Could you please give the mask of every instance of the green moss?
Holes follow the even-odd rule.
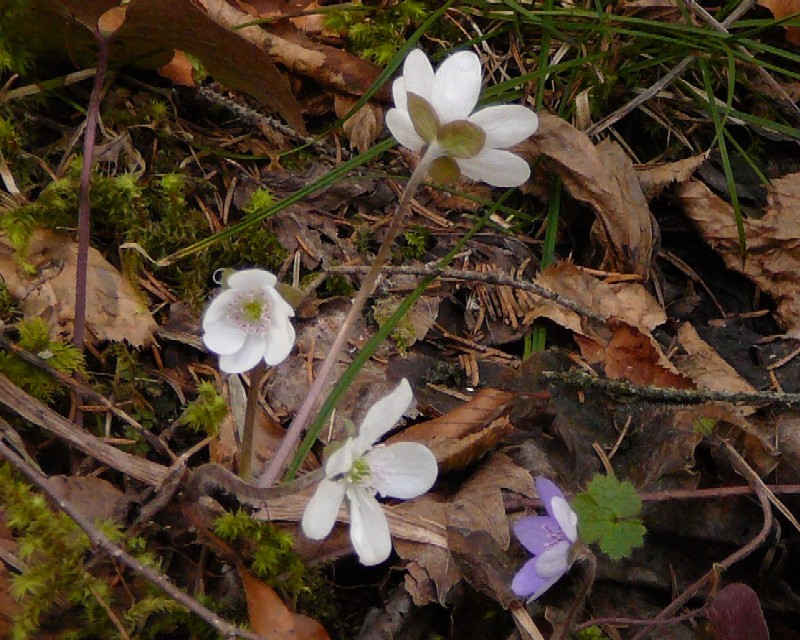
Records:
[[[294,541],[291,535],[270,523],[253,520],[243,509],[233,513],[225,513],[215,521],[215,534],[227,542],[246,546],[251,552],[250,568],[257,577],[295,602],[311,593],[310,587],[312,579],[299,557],[292,550]]]
[[[402,0],[387,6],[358,8],[357,10],[343,10],[327,13],[324,23],[328,29],[339,32],[350,38],[354,51],[360,56],[381,66],[386,65],[396,54],[404,43],[407,31],[420,25],[431,11],[427,3],[417,0]]]
[[[209,436],[216,436],[223,421],[228,414],[228,405],[224,397],[219,393],[211,382],[202,381],[199,385],[197,390],[198,394],[196,399],[189,404],[179,419],[180,423],[196,431],[203,431]]]
[[[57,370],[68,375],[78,372],[85,374],[83,355],[70,344],[60,339],[51,338],[48,324],[41,317],[21,321],[19,325],[19,336],[18,345],[25,350],[37,355]],[[9,352],[1,352],[0,357],[0,371],[17,385],[38,399],[49,403],[64,393],[63,385],[45,372]]]
[[[341,274],[332,273],[327,276],[324,283],[323,289],[321,293],[322,297],[335,297],[339,296],[350,297],[354,294],[354,288],[348,278]]]
[[[402,234],[396,254],[396,262],[403,262],[410,259],[417,260],[421,260],[432,247],[435,243],[430,231],[418,225],[416,225]]]
[[[399,353],[403,356],[407,355],[407,351],[417,340],[416,331],[407,313],[398,323],[390,335],[394,340]],[[372,308],[373,316],[376,323],[381,326],[387,322],[392,315],[396,312],[402,301],[392,296],[388,296],[380,299]]]

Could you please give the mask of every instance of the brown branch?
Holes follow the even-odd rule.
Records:
[[[383,267],[383,272],[389,274],[417,275],[422,276],[434,276],[444,280],[470,281],[488,285],[507,286],[512,288],[526,291],[552,301],[585,317],[604,324],[608,319],[573,301],[534,282],[517,279],[503,272],[479,272],[446,268],[439,268],[435,266],[412,267],[408,266]],[[365,272],[369,267],[355,266],[332,266],[325,270],[332,273],[356,274]]]
[[[737,472],[746,478],[757,497],[763,513],[763,524],[761,529],[751,541],[728,557],[717,563],[703,576],[686,589],[655,617],[656,621],[671,616],[687,602],[694,597],[721,572],[747,557],[763,544],[768,536],[773,524],[773,517],[768,492],[757,474],[728,443],[723,442],[723,449],[732,465]],[[653,631],[652,627],[642,630],[634,636],[633,640],[643,640]]]
[[[168,468],[154,462],[138,457],[117,449],[84,431],[15,385],[5,376],[0,373],[0,402],[16,414],[56,435],[85,454],[146,484],[159,487],[168,474]]]
[[[225,620],[174,585],[165,574],[143,564],[109,539],[86,518],[68,501],[54,494],[47,481],[47,477],[18,456],[0,440],[0,455],[13,465],[44,494],[76,523],[86,534],[93,546],[101,548],[112,560],[118,561],[160,589],[169,596],[205,621],[224,637],[229,638],[237,637],[249,640],[263,640],[262,636],[240,629]]]

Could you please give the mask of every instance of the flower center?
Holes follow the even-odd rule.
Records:
[[[542,525],[542,529],[546,532],[548,540],[545,543],[545,551],[553,547],[557,544],[564,541],[568,541],[567,537],[557,523],[553,522]]]
[[[364,456],[353,461],[352,465],[346,476],[348,481],[355,484],[366,484],[371,474],[371,472],[368,463]]]
[[[228,319],[232,324],[246,333],[252,334],[265,331],[267,325],[270,319],[270,305],[266,295],[262,290],[240,292],[229,307]]]

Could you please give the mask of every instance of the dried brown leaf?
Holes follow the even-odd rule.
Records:
[[[382,107],[372,103],[368,103],[363,106],[344,123],[342,128],[350,143],[350,147],[356,149],[361,153],[365,153],[383,130],[384,114]],[[334,110],[338,118],[344,117],[357,102],[354,98],[336,94],[334,98]]]
[[[636,283],[607,283],[568,262],[561,262],[550,266],[536,277],[536,283],[605,318],[615,318],[637,327],[644,331],[650,331],[666,321],[666,314],[656,299],[642,286]],[[539,317],[546,317],[576,333],[585,333],[589,330],[579,314],[549,300],[543,299],[525,316],[524,323],[529,323]]]
[[[800,288],[797,283],[800,270],[800,172],[773,181],[769,188],[767,210],[761,219],[747,218],[743,219],[747,248],[747,257],[743,268],[740,257],[738,233],[731,206],[720,198],[701,182],[692,181],[680,188],[679,195],[687,215],[694,223],[705,240],[720,254],[728,268],[744,274],[777,301],[777,317],[791,337],[800,337]]]
[[[648,165],[637,168],[636,172],[637,178],[648,201],[656,197],[666,188],[674,184],[682,184],[691,178],[694,173],[708,158],[708,153],[703,153],[681,160],[673,162]]]
[[[329,635],[319,623],[305,616],[300,616],[290,611],[273,590],[251,573],[239,563],[238,568],[244,587],[250,623],[253,631],[268,640],[322,640],[329,639]]]
[[[631,161],[619,145],[608,140],[595,146],[584,132],[580,131],[561,118],[547,114],[540,114],[538,133],[514,149],[530,161],[545,156],[545,167],[559,176],[572,197],[590,205],[598,217],[594,230],[606,250],[602,268],[647,276],[650,267],[657,231]]]
[[[785,18],[800,13],[800,0],[758,0],[757,4],[770,10],[777,19]],[[794,26],[786,26],[786,38],[790,43],[800,45],[800,27]]]
[[[753,393],[758,390],[740,376],[733,367],[729,364],[707,343],[700,337],[692,325],[688,323],[684,323],[679,330],[677,337],[686,355],[676,355],[671,359],[677,368],[700,388],[715,391],[735,393]]]
[[[176,85],[191,87],[197,86],[194,79],[194,68],[191,62],[184,52],[179,50],[175,50],[173,57],[169,62],[158,69],[159,74],[168,79]]]
[[[36,275],[30,276],[21,268],[14,251],[5,235],[0,235],[0,272],[11,294],[20,301],[25,317],[42,317],[57,331],[68,334],[72,331],[74,319],[77,244],[64,234],[43,230],[33,232],[26,259],[36,270]],[[146,306],[131,286],[111,264],[107,262],[97,250],[90,247],[88,261],[87,308],[87,328],[98,340],[125,341],[134,346],[143,346],[151,341],[156,323]]]
[[[492,450],[500,440],[508,434],[513,428],[507,416],[515,394],[485,387],[479,391],[474,398],[439,418],[415,425],[389,439],[388,443],[407,441],[415,441],[426,445],[435,455],[441,473],[464,468],[480,458],[488,451]]]
[[[710,607],[706,610],[706,614],[711,621],[718,640],[738,640],[744,638],[751,640],[769,640],[770,635],[758,596],[752,588],[742,583],[733,583],[721,590]]]
[[[90,521],[103,520],[113,520],[122,524],[125,520],[127,508],[134,498],[125,496],[122,492],[109,482],[101,478],[90,476],[50,476],[47,482],[53,494],[68,502]]]
[[[637,384],[686,389],[694,388],[692,382],[675,368],[663,353],[658,343],[650,334],[625,323],[612,320],[607,324],[611,334],[605,339],[598,337],[594,339],[579,335],[575,336],[584,357],[591,363],[602,363],[607,377],[614,379],[625,379]]]
[[[132,0],[127,6],[126,20],[116,35],[111,54],[120,59],[158,68],[169,62],[177,48],[198,57],[213,77],[225,85],[248,93],[278,113],[299,132],[304,133],[305,129],[298,104],[291,91],[288,82],[278,70],[268,52],[246,37],[244,30],[238,31],[231,29],[233,25],[223,19],[229,8],[239,16],[246,15],[235,10],[222,0]],[[65,0],[57,4],[61,11],[93,31],[100,15],[115,3],[102,0]]]

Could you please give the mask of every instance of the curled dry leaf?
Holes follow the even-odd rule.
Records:
[[[701,182],[691,181],[679,189],[679,196],[688,217],[692,220],[703,237],[721,256],[728,268],[744,274],[777,302],[777,318],[791,337],[800,338],[800,289],[797,275],[800,271],[800,172],[773,181],[769,188],[767,210],[761,219],[745,218],[743,222],[748,256],[743,267],[740,256],[738,234],[731,205],[720,198]]]
[[[427,446],[435,454],[441,475],[453,470],[462,469],[479,459],[490,450],[494,449],[498,442],[513,429],[507,415],[512,405],[514,394],[490,388],[483,388],[471,400],[444,415],[429,421],[415,425],[389,439],[388,443],[410,441],[419,442]]]
[[[116,58],[158,68],[169,62],[178,48],[199,58],[210,74],[222,84],[248,93],[278,113],[299,132],[306,133],[298,104],[291,91],[287,81],[277,68],[267,51],[248,39],[242,32],[231,29],[229,23],[222,19],[228,5],[222,0],[131,0],[127,6],[125,21],[116,33],[111,53]],[[109,3],[78,0],[65,0],[54,4],[62,12],[92,31],[100,16]]]
[[[44,230],[38,230],[32,235],[26,260],[37,270],[31,277],[21,268],[14,251],[5,235],[0,235],[0,272],[11,294],[20,301],[25,317],[42,317],[58,332],[71,334],[74,320],[77,244],[66,235]],[[87,314],[87,328],[98,340],[125,341],[134,346],[140,347],[150,342],[157,325],[146,306],[131,285],[97,250],[90,248],[88,257]]]
[[[176,85],[191,87],[195,87],[196,83],[194,77],[194,68],[192,62],[183,51],[175,50],[173,57],[169,62],[158,69],[159,74],[168,79]]]
[[[598,218],[594,228],[605,249],[604,269],[647,276],[651,262],[658,232],[630,160],[620,146],[608,140],[595,147],[587,135],[560,118],[547,114],[540,114],[538,133],[516,147],[514,151],[531,162],[541,156],[545,158],[545,167],[559,176],[572,197],[590,205]]]
[[[672,185],[684,183],[691,178],[694,173],[708,158],[709,153],[703,153],[675,162],[655,164],[637,167],[636,174],[643,191],[648,201],[656,197],[666,188]]]

